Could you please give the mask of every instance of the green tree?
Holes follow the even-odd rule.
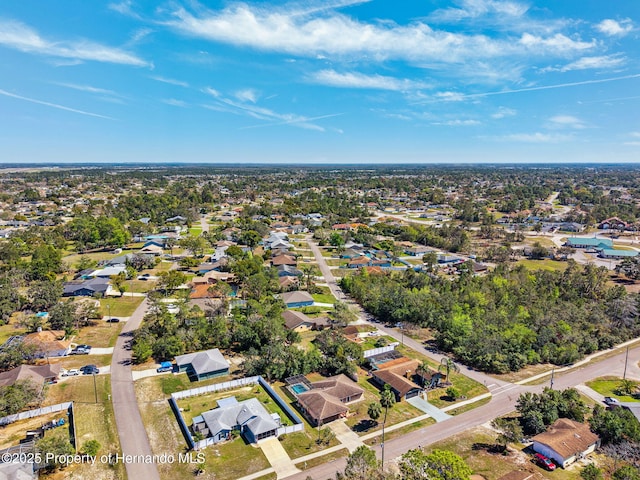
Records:
[[[31,277],[32,279],[39,280],[49,279],[54,280],[55,278],[55,274],[62,273],[62,257],[61,252],[51,245],[40,245],[34,249],[29,268]]]
[[[51,307],[56,304],[62,295],[63,291],[62,283],[60,282],[49,280],[49,279],[32,282],[27,292],[27,295],[31,309],[38,312],[47,310]]]
[[[101,448],[101,445],[97,440],[93,439],[84,443],[81,450],[83,454],[87,455],[91,457],[95,457],[99,452]]]
[[[492,427],[499,431],[497,439],[499,445],[501,445],[503,450],[506,450],[508,443],[515,443],[520,441],[523,437],[523,431],[517,419],[509,419],[500,417],[495,419],[491,422]]]
[[[58,430],[55,435],[49,435],[41,439],[36,442],[36,451],[40,454],[43,461],[42,465],[46,470],[51,471],[64,468],[69,465],[60,461],[67,456],[75,454],[75,450],[69,441],[63,433],[63,430]]]
[[[15,381],[13,385],[0,387],[0,416],[12,415],[21,411],[28,406],[36,404],[42,400],[42,389],[36,383],[29,379]]]
[[[169,271],[161,272],[159,276],[158,286],[167,293],[176,289],[186,281],[186,275],[183,273],[176,270],[171,270]]]
[[[68,334],[73,331],[75,319],[75,310],[74,305],[70,302],[61,302],[54,305],[49,311],[49,324],[52,330],[63,330]]]
[[[380,463],[377,459],[374,451],[365,445],[361,445],[348,456],[346,465],[344,475],[347,480],[371,480],[377,477],[380,470]]]
[[[618,469],[614,472],[612,478],[615,480],[640,480],[640,469],[635,467],[631,465],[624,465]]]
[[[584,480],[603,480],[603,475],[602,470],[597,467],[592,463],[585,466],[580,473],[581,478]]]
[[[399,464],[402,477],[403,480],[421,480],[425,479],[436,480],[468,480],[472,472],[461,457],[452,452],[443,450],[435,450],[428,455],[418,449],[407,451],[400,459]]]
[[[378,422],[377,422],[380,417],[382,413],[382,407],[380,403],[378,402],[371,402],[368,406],[367,413],[374,425],[377,425]]]
[[[132,350],[132,354],[134,363],[139,364],[146,362],[150,358],[153,353],[152,345],[147,339],[143,338],[136,338],[133,343]]]
[[[451,386],[446,389],[446,393],[449,398],[450,399],[454,401],[460,397],[460,391],[455,387]]]
[[[451,359],[447,357],[443,357],[437,371],[441,372],[444,371],[446,376],[447,383],[451,384],[450,372],[459,372],[460,370],[457,364]]]
[[[81,255],[78,261],[75,266],[75,267],[77,271],[82,271],[87,269],[94,268],[97,266],[97,262],[87,255]]]

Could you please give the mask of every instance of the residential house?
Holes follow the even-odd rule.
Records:
[[[292,277],[284,276],[278,278],[279,285],[281,290],[286,291],[293,289],[297,289],[299,284],[299,277]]]
[[[312,306],[314,302],[313,298],[308,292],[304,291],[295,291],[291,292],[286,292],[281,294],[282,299],[288,308],[294,308],[308,306]]]
[[[363,389],[345,375],[341,374],[307,384],[309,390],[296,394],[298,406],[314,425],[323,425],[340,418],[345,417],[349,411],[347,405],[361,400],[364,393]]]
[[[71,342],[65,339],[65,331],[54,331],[48,330],[46,331],[40,331],[26,335],[22,341],[25,346],[34,346],[35,350],[34,357],[39,358],[58,357],[67,356],[71,350]]]
[[[108,279],[96,277],[88,280],[75,281],[65,282],[63,286],[63,296],[93,296],[100,295],[105,296],[111,293],[111,286]]]
[[[287,310],[282,313],[282,316],[285,322],[285,327],[290,330],[301,332],[311,330],[321,330],[329,325],[329,320],[325,317],[312,318],[299,311]]]
[[[421,256],[432,251],[434,251],[430,248],[425,246],[419,245],[417,246],[412,246],[404,250],[405,253],[411,256]]]
[[[271,258],[271,262],[272,266],[276,267],[284,265],[296,267],[297,263],[296,258],[290,255],[281,254]]]
[[[36,366],[28,365],[24,364],[5,372],[0,373],[0,387],[6,386],[10,386],[19,381],[25,380],[29,380],[40,386],[50,383],[55,383],[60,375],[61,365],[58,363]]]
[[[180,372],[186,372],[192,381],[196,381],[226,375],[228,375],[230,366],[218,349],[212,349],[178,356],[175,359]]]
[[[277,267],[278,275],[280,277],[286,276],[293,277],[299,277],[303,276],[303,272],[295,267],[287,265],[281,265]]]
[[[585,225],[579,223],[573,222],[565,222],[560,224],[559,228],[561,231],[574,232],[578,233],[584,231],[585,227]]]
[[[401,358],[388,362],[379,366],[379,369],[372,372],[373,380],[382,387],[388,384],[394,393],[398,401],[411,398],[417,396],[422,392],[422,388],[412,380],[420,363],[416,360],[412,360],[402,356]]]
[[[533,450],[546,456],[554,461],[563,468],[593,452],[600,443],[599,437],[591,431],[589,425],[563,418],[557,420],[544,432],[532,438],[533,444]]]
[[[153,243],[149,243],[144,246],[139,251],[140,254],[146,254],[150,255],[159,256],[163,254],[164,250],[162,247]]]
[[[624,230],[628,227],[628,224],[624,221],[617,217],[612,217],[605,220],[598,224],[598,229],[607,230],[609,229]]]
[[[278,414],[269,414],[259,401],[253,398],[238,403],[234,396],[218,400],[218,407],[193,418],[193,431],[214,439],[214,444],[230,439],[233,430],[239,431],[249,443],[257,443],[261,440],[277,436],[277,431],[281,424]]]
[[[363,256],[358,257],[351,260],[349,262],[347,265],[348,268],[359,268],[368,266],[372,266],[372,262],[371,258],[368,257],[363,255]]]

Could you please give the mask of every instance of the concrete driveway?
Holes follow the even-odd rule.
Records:
[[[275,437],[260,441],[258,445],[275,471],[278,478],[284,478],[299,473],[300,471],[294,464],[282,446],[279,440]]]

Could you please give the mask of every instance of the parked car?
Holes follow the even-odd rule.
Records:
[[[540,466],[550,471],[551,471],[555,470],[556,466],[550,459],[543,455],[537,452],[534,456],[534,461]]]
[[[80,369],[84,375],[100,374],[99,373],[99,368],[95,365],[86,365],[80,368]]]
[[[604,402],[607,406],[612,407],[618,406],[620,405],[620,401],[618,399],[611,397],[605,397],[604,400]]]
[[[70,376],[76,376],[80,375],[80,371],[76,369],[70,369],[68,370],[64,370],[66,371],[62,372],[61,376],[65,377]]]
[[[107,319],[106,320],[107,323],[119,323],[121,319],[114,317]]]
[[[173,370],[173,366],[171,362],[170,362],[164,361],[166,362],[161,362],[160,367],[156,368],[158,373],[169,372]]]

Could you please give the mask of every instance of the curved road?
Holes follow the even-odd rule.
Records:
[[[142,421],[136,399],[131,370],[131,352],[128,346],[134,332],[139,326],[148,307],[146,298],[125,324],[117,340],[113,353],[111,368],[111,381],[112,399],[115,419],[123,455],[152,455],[151,449],[144,425]],[[140,462],[141,463],[125,463],[127,475],[130,480],[160,480],[156,464]]]

